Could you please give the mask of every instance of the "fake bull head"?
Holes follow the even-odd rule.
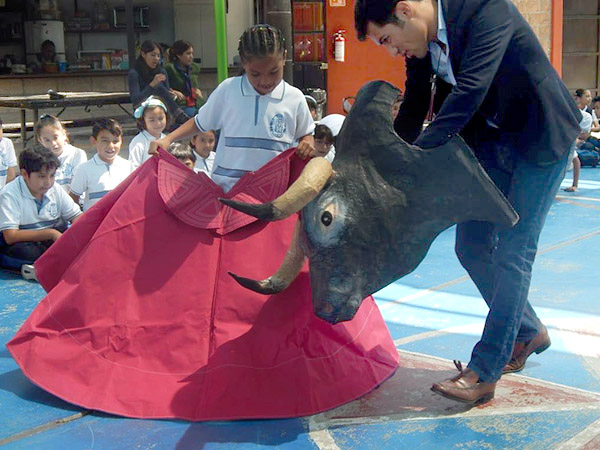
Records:
[[[297,225],[291,246],[281,267],[273,276],[261,281],[252,280],[232,274],[236,280],[249,289],[267,294],[280,292],[292,282],[308,256],[314,311],[318,316],[332,323],[352,319],[364,298],[414,270],[423,259],[436,235],[454,224],[472,220],[490,221],[504,226],[513,226],[519,217],[482,168],[469,148],[460,137],[454,137],[441,147],[424,149],[407,144],[394,131],[391,110],[399,91],[387,82],[370,82],[362,88],[337,138],[336,153],[333,169],[324,158],[315,158],[308,163],[299,179],[279,198],[267,204],[253,205],[222,199],[225,204],[263,220],[283,219],[302,209],[301,220]]]

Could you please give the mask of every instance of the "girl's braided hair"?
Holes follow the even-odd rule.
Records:
[[[285,49],[285,40],[282,35],[281,31],[277,28],[266,24],[258,24],[246,29],[239,40],[238,51],[241,60],[245,61],[252,57],[265,57],[276,53],[279,54],[283,53]]]

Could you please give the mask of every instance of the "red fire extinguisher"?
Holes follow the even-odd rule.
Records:
[[[346,40],[345,35],[346,31],[342,29],[338,29],[333,35],[334,45],[334,60],[340,62],[344,62],[345,58],[345,42]]]

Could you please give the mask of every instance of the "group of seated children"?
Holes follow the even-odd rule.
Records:
[[[36,144],[19,155],[18,171],[21,176],[17,178],[17,163],[12,142],[0,133],[0,186],[8,185],[0,191],[0,267],[20,270],[25,278],[36,279],[32,264],[66,230],[67,226],[109,192],[114,189],[138,167],[151,157],[148,151],[151,142],[166,137],[164,131],[168,122],[168,109],[158,97],[150,96],[134,112],[140,132],[133,138],[129,146],[129,160],[119,156],[123,140],[123,133],[120,124],[115,119],[99,119],[93,126],[90,142],[97,152],[89,161],[84,151],[70,144],[66,131],[59,119],[51,115],[42,115],[35,126]],[[168,151],[185,165],[197,173],[203,172],[209,177],[213,169],[217,132],[211,130],[193,135],[189,144],[177,142],[170,145]],[[335,156],[335,136],[329,126],[317,123],[314,134],[315,144],[315,156],[321,156],[332,162]],[[341,123],[334,127],[338,133]]]
[[[71,145],[65,129],[58,118],[50,115],[42,115],[35,126],[36,143],[33,147],[25,150],[19,155],[18,168],[13,145],[10,139],[4,137],[0,128],[0,215],[0,267],[19,270],[26,279],[36,279],[32,265],[82,212],[86,211],[106,194],[115,188],[149,157],[148,148],[150,142],[163,136],[167,115],[166,108],[160,100],[152,97],[134,111],[141,131],[130,143],[129,161],[119,156],[123,140],[122,126],[114,119],[99,119],[93,126],[90,142],[97,152],[89,161],[83,150]],[[214,157],[216,134],[213,130],[193,136],[191,144],[175,143],[168,150],[193,171],[210,174]]]
[[[164,131],[168,122],[168,113],[167,108],[159,98],[151,96],[146,100],[135,110],[134,115],[137,121],[138,128],[140,131],[132,140],[129,146],[129,160],[132,164],[134,169],[138,167],[152,156],[148,151],[151,142],[166,137]],[[190,146],[195,150],[194,160],[195,164],[193,168],[195,172],[203,172],[210,176],[214,159],[214,150],[216,142],[216,135],[215,131],[211,130],[210,131],[198,134],[192,137]]]

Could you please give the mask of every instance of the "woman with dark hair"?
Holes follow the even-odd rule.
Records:
[[[194,58],[193,48],[190,42],[182,40],[177,40],[169,49],[168,54],[170,62],[165,65],[169,83],[173,91],[177,97],[175,102],[190,116],[194,116],[198,110],[205,102],[201,91],[198,86],[198,82],[199,66],[193,62]]]
[[[142,43],[141,48],[140,55],[136,60],[128,75],[128,81],[130,96],[134,109],[138,107],[141,103],[151,96],[159,97],[164,102],[168,109],[170,117],[174,118],[174,123],[178,125],[182,124],[190,118],[175,101],[176,94],[170,87],[168,77],[166,71],[160,64],[160,60],[162,51],[161,46],[156,42],[151,40],[147,40]]]

